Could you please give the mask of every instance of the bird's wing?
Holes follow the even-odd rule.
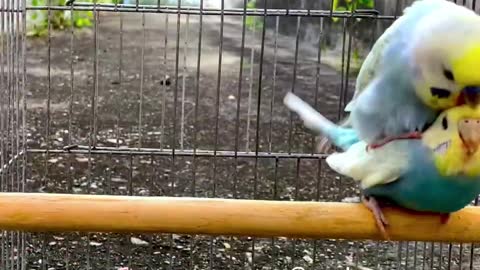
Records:
[[[409,42],[411,30],[419,19],[429,14],[435,10],[443,8],[448,9],[452,8],[452,3],[444,0],[424,0],[420,1],[416,1],[412,4],[404,9],[403,15],[393,22],[391,26],[387,28],[374,44],[364,61],[357,77],[355,91],[351,100],[345,107],[345,112],[351,112],[357,98],[378,75],[384,70],[384,66],[391,64],[392,60],[391,58],[398,54],[400,48],[405,47]]]
[[[382,63],[384,56],[385,49],[391,44],[392,39],[399,38],[397,34],[397,30],[401,25],[398,20],[388,28],[385,31],[378,39],[375,43],[362,64],[356,80],[355,92],[351,100],[346,106],[344,110],[347,112],[351,112],[357,98],[383,69],[382,67]]]
[[[408,146],[406,141],[396,141],[387,144],[379,148],[367,150],[365,142],[360,142],[350,147],[347,151],[340,153],[334,153],[326,158],[326,162],[332,169],[338,173],[352,178],[356,181],[360,182],[362,188],[365,189],[377,185],[387,184],[396,180],[407,170],[409,165],[408,152]]]
[[[369,52],[362,65],[356,80],[355,92],[351,100],[346,106],[344,110],[347,112],[351,112],[354,105],[356,99],[361,92],[369,85],[382,69],[381,68],[381,62],[383,54],[385,48],[389,43],[392,36],[392,32],[389,27],[386,32],[382,35],[374,45],[371,51]]]

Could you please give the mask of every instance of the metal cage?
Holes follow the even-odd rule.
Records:
[[[286,91],[294,91],[331,119],[340,119],[343,107],[353,91],[359,55],[365,54],[379,35],[411,1],[376,1],[374,10],[335,11],[332,1],[260,1],[251,6],[246,2],[200,0],[194,3],[141,2],[118,4],[77,2],[70,6],[54,1],[1,0],[1,17],[0,136],[1,191],[152,196],[175,196],[318,201],[346,201],[359,194],[353,182],[336,176],[323,162],[324,154],[315,152],[315,137],[306,133],[300,121],[283,106],[282,99]],[[437,243],[291,239],[283,238],[216,237],[193,235],[124,235],[101,233],[31,233],[3,231],[1,235],[1,269],[368,269],[478,269],[479,265],[478,251],[473,244],[441,244]],[[32,38],[29,21],[47,15],[44,37]],[[75,16],[91,11],[91,28],[75,28]],[[62,30],[58,29],[59,13],[70,25]],[[462,1],[464,5],[476,9],[475,1]]]

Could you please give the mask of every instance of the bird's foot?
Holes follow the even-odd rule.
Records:
[[[422,137],[422,133],[420,132],[409,132],[411,133],[407,133],[396,136],[390,136],[378,142],[371,144],[367,146],[367,150],[378,148],[390,142],[395,140],[408,139],[421,139]]]
[[[450,213],[443,213],[445,214],[440,214],[440,220],[441,224],[446,224],[448,221],[450,217]]]
[[[388,226],[388,222],[383,213],[380,207],[378,202],[374,197],[370,197],[362,196],[362,201],[365,206],[373,213],[376,223],[382,235],[385,239],[385,240],[389,240],[390,239],[386,231],[385,226]]]

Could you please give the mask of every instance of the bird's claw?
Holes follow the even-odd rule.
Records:
[[[385,227],[389,225],[389,224],[382,211],[379,205],[377,200],[373,197],[366,198],[365,196],[362,196],[362,201],[365,206],[371,211],[374,216],[377,226],[385,240],[390,240],[390,238],[387,232]]]

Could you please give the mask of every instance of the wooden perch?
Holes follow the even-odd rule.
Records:
[[[280,236],[305,238],[352,239],[381,239],[372,215],[363,205],[353,203],[272,201],[159,197],[142,197],[22,193],[0,193],[0,229],[32,231],[144,232],[187,234],[238,235],[265,237]],[[392,240],[444,241],[451,242],[480,242],[480,207],[468,207],[451,215],[447,225],[441,225],[439,215],[414,214],[392,208],[385,208],[385,214],[391,225],[387,229]]]

